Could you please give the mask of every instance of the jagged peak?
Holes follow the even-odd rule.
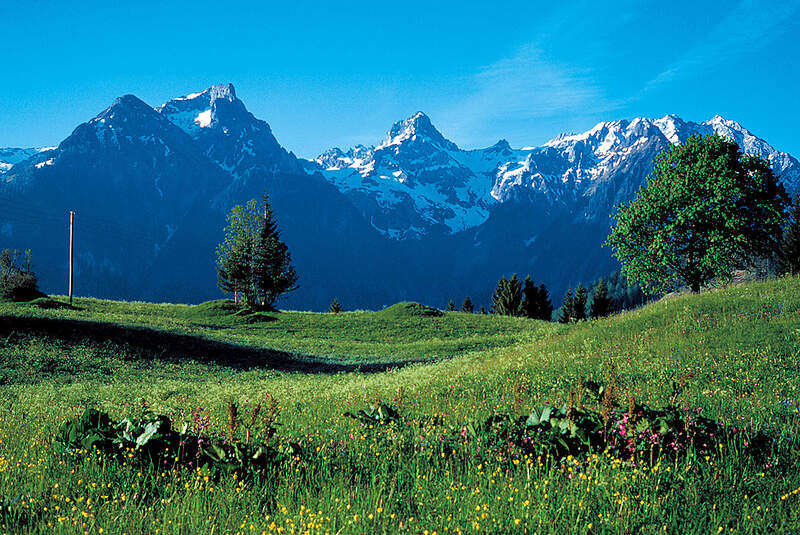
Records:
[[[458,147],[452,142],[448,140],[439,132],[425,113],[418,111],[406,119],[394,123],[383,142],[376,148],[379,149],[395,145],[399,145],[409,140],[415,140],[419,137],[425,138],[441,146],[441,148],[448,150],[458,150]]]
[[[506,139],[502,138],[503,139],[498,140],[495,144],[490,147],[490,149],[501,150],[506,150],[511,148],[509,143]]]
[[[211,100],[224,99],[232,102],[237,99],[234,86],[231,82],[226,84],[219,84],[213,85],[208,89],[210,98]]]
[[[320,158],[326,156],[342,156],[345,154],[343,150],[341,148],[337,147],[333,147],[328,149],[321,154],[320,154],[318,158]]]
[[[231,82],[226,84],[215,84],[202,91],[179,97],[172,99],[172,101],[190,101],[205,97],[212,102],[219,99],[227,100],[231,102],[237,99],[234,86]]]
[[[171,122],[193,137],[197,135],[205,129],[230,128],[233,122],[238,122],[239,128],[256,122],[263,123],[264,131],[269,129],[267,123],[258,120],[248,112],[243,102],[237,98],[233,83],[213,85],[203,91],[172,99],[155,109],[156,111],[168,118]]]
[[[711,126],[722,126],[744,133],[750,134],[750,132],[739,123],[735,121],[727,119],[722,116],[718,114],[709,120],[704,122],[703,124]]]

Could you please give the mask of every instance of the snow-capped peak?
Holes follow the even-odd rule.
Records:
[[[699,125],[709,131],[700,133],[709,133],[712,131],[737,143],[746,154],[755,155],[768,159],[772,161],[778,151],[765,141],[757,137],[739,123],[716,114],[713,118]]]
[[[188,95],[175,98],[173,101],[191,101],[203,97],[207,97],[203,100],[211,101],[219,99],[224,99],[232,102],[237,98],[233,84],[230,83],[226,84],[215,84],[204,90],[199,92],[192,93]]]
[[[591,130],[578,134],[562,134],[545,143],[545,146],[563,150],[568,150],[572,153],[586,149],[600,156],[616,151],[629,146],[636,141],[653,133],[655,128],[651,120],[644,118],[635,118],[631,120],[619,120],[597,123]]]
[[[213,101],[219,99],[223,99],[232,102],[237,99],[234,87],[232,83],[226,84],[219,84],[213,85],[208,89],[210,98]]]
[[[388,147],[400,145],[408,141],[426,141],[434,143],[446,150],[458,150],[458,147],[453,143],[445,138],[433,125],[429,117],[420,110],[408,118],[404,120],[396,122],[389,131],[385,139],[375,150],[379,150]]]
[[[653,123],[670,142],[674,144],[680,143],[682,141],[680,135],[686,131],[686,123],[681,118],[674,114],[668,114],[663,117],[653,120]]]
[[[220,102],[227,103],[242,103],[237,99],[233,83],[213,85],[203,91],[174,99],[155,109],[194,138],[203,129],[214,126],[217,120],[217,107]],[[244,111],[244,105],[240,106]]]

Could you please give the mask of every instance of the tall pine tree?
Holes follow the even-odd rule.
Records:
[[[529,318],[536,318],[540,315],[539,307],[540,305],[537,286],[536,288],[529,275],[527,276],[524,281],[522,289],[522,293],[523,297],[522,302],[522,315]]]
[[[473,313],[474,309],[474,306],[469,296],[466,296],[461,306],[461,310],[462,312]]]
[[[492,297],[492,309],[495,314],[514,316],[519,316],[522,312],[522,284],[515,273],[511,279],[506,279],[504,275],[499,281]]]
[[[553,309],[549,291],[545,285],[541,283],[537,290],[538,310],[538,314],[537,318],[546,321],[551,321]]]
[[[583,320],[587,318],[587,313],[586,309],[588,294],[586,287],[581,284],[579,284],[575,292],[573,302],[574,315],[573,320],[578,321]]]
[[[572,288],[568,288],[564,296],[562,305],[559,311],[558,321],[562,323],[569,323],[575,319],[574,299],[573,295]]]
[[[597,284],[594,290],[590,310],[590,316],[594,319],[607,316],[611,313],[612,303],[610,298],[604,281],[601,279]]]

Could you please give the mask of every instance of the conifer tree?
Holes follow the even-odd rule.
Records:
[[[487,313],[487,312],[484,306],[481,306],[480,309],[480,314],[486,315]]]
[[[462,312],[473,313],[474,309],[474,306],[469,296],[466,296],[461,306],[461,310]]]
[[[251,200],[246,206],[238,205],[234,206],[226,216],[227,223],[224,241],[217,246],[217,266],[218,286],[222,291],[241,294],[243,306],[249,306],[254,300],[254,293],[251,287],[252,275],[252,255],[255,237],[258,231],[258,212],[255,200]]]
[[[592,318],[598,318],[607,316],[611,313],[612,303],[610,297],[609,298],[605,283],[602,278],[597,284],[594,290],[590,310],[590,314]]]
[[[522,293],[523,297],[522,302],[522,315],[529,318],[538,318],[540,314],[540,299],[538,293],[538,288],[533,283],[530,276],[526,276],[523,284]]]
[[[575,292],[573,300],[573,307],[574,313],[573,320],[578,321],[583,320],[587,318],[587,313],[586,309],[588,294],[586,287],[581,284],[579,284]]]
[[[446,306],[446,311],[454,311],[455,309],[455,305],[453,300],[451,299],[448,303],[447,308]]]
[[[329,307],[329,312],[334,313],[338,313],[342,311],[342,308],[340,304],[336,298],[334,298],[330,304]]]
[[[786,228],[784,230],[780,246],[780,254],[779,258],[781,272],[796,275],[800,274],[800,194],[798,194],[790,210]]]
[[[568,288],[564,296],[562,305],[559,311],[559,315],[558,320],[561,323],[568,323],[574,320],[575,317],[574,300],[572,288]]]
[[[553,308],[548,289],[542,282],[537,290],[538,310],[538,314],[537,318],[546,321],[551,321]]]
[[[497,311],[498,307],[502,306],[501,303],[507,291],[508,281],[504,275],[502,275],[496,286],[493,294],[491,298],[491,303],[490,310],[494,313],[498,313]]]
[[[510,280],[504,276],[500,279],[492,297],[492,308],[495,314],[517,316],[522,313],[522,284],[515,273]]]

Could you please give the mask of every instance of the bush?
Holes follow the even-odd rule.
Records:
[[[0,299],[17,302],[27,301],[46,296],[38,288],[38,281],[33,271],[31,250],[25,251],[23,264],[20,252],[16,250],[4,249],[0,255]]]

